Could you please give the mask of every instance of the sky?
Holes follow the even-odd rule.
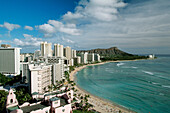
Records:
[[[33,52],[36,50],[40,49],[40,44],[43,40],[53,44],[57,43],[61,44],[65,46],[69,46],[77,50],[85,50],[89,49],[102,48],[117,47],[122,50],[130,53],[137,54],[170,54],[170,0],[103,0],[0,0],[0,44],[9,44],[14,47],[18,47],[22,48],[21,52]]]

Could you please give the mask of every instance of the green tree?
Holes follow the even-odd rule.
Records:
[[[1,113],[5,112],[5,106],[8,93],[9,92],[3,91],[5,90],[0,90],[0,113]]]
[[[32,97],[31,96],[28,91],[28,87],[20,86],[16,88],[16,92],[15,92],[17,100],[18,100],[19,104],[20,105],[21,105],[25,102],[26,102],[30,101]]]

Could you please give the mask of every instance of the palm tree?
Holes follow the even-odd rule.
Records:
[[[48,85],[48,91],[51,91],[52,90],[52,86],[50,85]]]

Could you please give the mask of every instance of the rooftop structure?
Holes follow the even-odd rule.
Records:
[[[40,103],[41,104],[36,104],[31,106],[27,106],[21,107],[21,109],[23,112],[24,113],[30,113],[35,112],[49,111],[50,110],[50,106],[46,105],[44,105]],[[46,112],[48,113],[50,112]]]
[[[1,47],[6,48],[12,47],[10,46],[12,45],[5,44],[1,44]]]

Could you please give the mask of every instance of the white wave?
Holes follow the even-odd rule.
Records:
[[[164,85],[161,86],[163,87],[170,88],[170,86]]]
[[[132,66],[131,68],[137,69],[139,67],[134,67]]]
[[[117,65],[118,67],[125,64],[126,63],[118,63]]]
[[[163,96],[165,94],[162,93],[160,93],[158,94]]]
[[[150,82],[153,84],[158,84],[160,83]]]
[[[141,71],[143,72],[150,75],[155,75],[151,72],[147,71]]]

